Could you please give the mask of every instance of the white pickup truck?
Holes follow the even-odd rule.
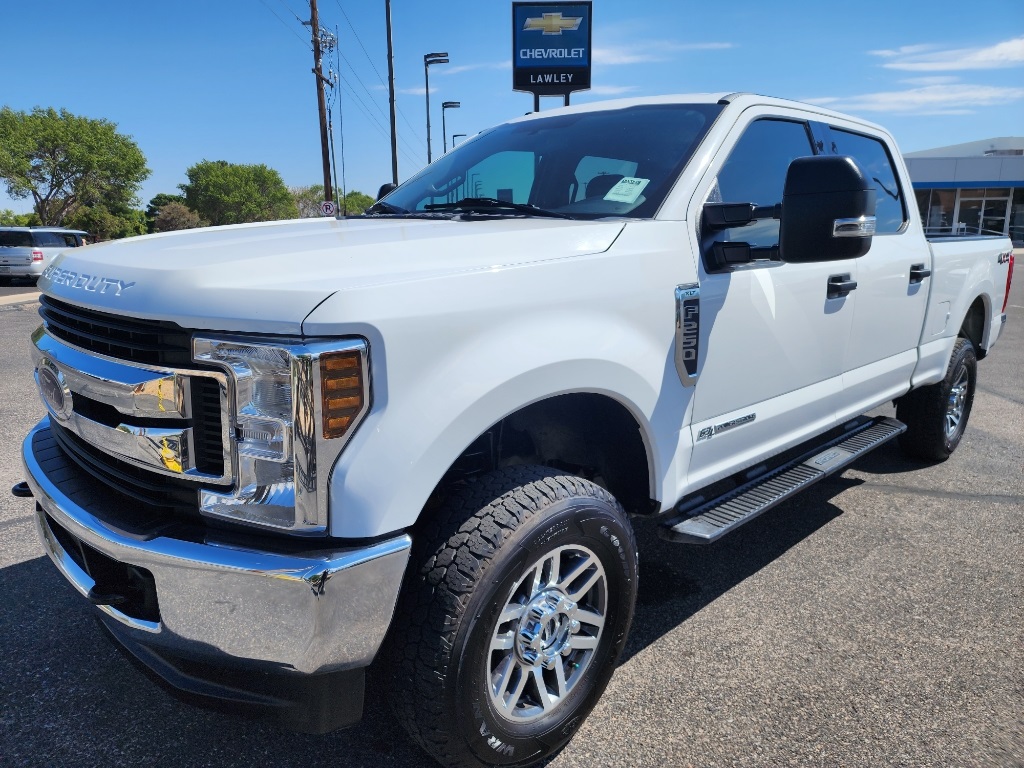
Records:
[[[746,94],[707,94],[589,104],[521,117],[464,142],[354,219],[277,222],[162,234],[67,251],[40,278],[42,325],[32,337],[36,379],[48,413],[23,442],[27,481],[14,491],[34,497],[42,546],[119,642],[174,689],[245,709],[270,710],[288,727],[322,733],[361,717],[366,668],[378,657],[396,715],[418,743],[445,765],[530,765],[560,750],[591,709],[611,676],[633,618],[639,563],[630,515],[655,516],[666,538],[683,543],[711,542],[894,436],[912,455],[942,461],[958,446],[970,414],[978,363],[1000,337],[1012,269],[1012,245],[999,237],[926,242],[907,173],[893,139],[880,127],[813,106]],[[895,400],[896,420],[862,415]]]

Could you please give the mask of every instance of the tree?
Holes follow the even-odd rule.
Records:
[[[154,231],[163,232],[201,227],[205,225],[198,214],[179,202],[171,201],[160,207],[154,221]]]
[[[365,210],[374,204],[375,199],[363,193],[356,191],[351,191],[344,196],[344,207],[340,210],[348,216],[353,216],[362,214]]]
[[[256,165],[232,164],[222,160],[214,161],[203,160],[186,170],[188,182],[179,186],[184,195],[186,205],[212,225],[218,225],[292,218],[298,217],[298,206],[278,172],[262,164]]]
[[[110,208],[102,202],[91,206],[80,206],[68,219],[66,223],[70,228],[85,230],[100,240],[118,239],[143,234],[147,231],[145,215],[143,211],[123,206]]]
[[[0,178],[5,182],[7,193],[14,199],[32,198],[35,211],[42,225],[60,225],[81,206],[103,202],[106,206],[125,207],[137,204],[136,194],[140,184],[150,174],[143,153],[130,137],[118,133],[116,124],[106,120],[80,117],[64,110],[36,108],[30,113],[16,111],[4,106],[0,111]]]
[[[290,188],[298,207],[300,218],[321,217],[320,204],[324,201],[323,185],[310,185],[312,186]],[[346,194],[343,200],[337,200],[338,213],[352,216],[361,214],[374,203],[374,199],[358,191],[351,191]]]
[[[30,226],[38,224],[38,218],[35,213],[18,214],[9,209],[2,209],[0,212],[0,226]]]
[[[320,205],[324,199],[324,188],[322,184],[302,187],[289,188],[297,206],[300,218],[313,218],[321,216]]]
[[[174,202],[184,205],[185,200],[183,196],[166,193],[159,193],[150,200],[145,213],[147,224],[147,231],[151,233],[155,231],[155,222],[161,208],[169,203]]]

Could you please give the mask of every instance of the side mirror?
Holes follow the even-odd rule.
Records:
[[[807,262],[841,260],[860,257],[869,251],[876,224],[875,216],[876,198],[875,189],[853,158],[844,156],[815,156],[794,159],[789,167],[785,183],[780,232],[780,258],[786,262]]]
[[[398,187],[393,183],[386,183],[380,186],[377,194],[376,201],[380,200],[389,194]]]

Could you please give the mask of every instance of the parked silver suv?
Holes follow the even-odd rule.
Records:
[[[61,250],[86,244],[82,238],[89,238],[89,233],[79,230],[73,230],[55,227],[0,227],[0,283],[7,283],[12,278],[24,277],[36,280]]]

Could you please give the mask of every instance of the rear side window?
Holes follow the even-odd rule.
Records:
[[[67,247],[67,243],[61,233],[44,231],[32,232],[37,247]]]
[[[875,138],[831,127],[832,150],[840,155],[851,156],[855,159],[876,189],[876,232],[881,234],[898,232],[906,220],[906,209],[901,188],[891,159],[884,143]]]
[[[32,247],[32,233],[25,231],[0,231],[0,247]]]

